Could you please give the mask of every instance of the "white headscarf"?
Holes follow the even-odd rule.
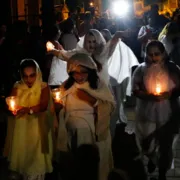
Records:
[[[102,52],[106,44],[106,42],[103,36],[98,30],[94,29],[90,29],[89,31],[84,37],[80,38],[80,40],[77,45],[77,48],[75,49],[79,50],[84,49],[86,41],[86,37],[90,34],[93,34],[94,38],[95,37],[97,48],[96,46],[95,54],[96,54],[100,55]]]
[[[93,69],[97,70],[97,67],[95,63],[91,57],[86,54],[80,53],[78,53],[74,55],[68,60],[67,69],[67,71],[68,73],[73,71],[77,66],[83,66],[89,68],[89,69]]]

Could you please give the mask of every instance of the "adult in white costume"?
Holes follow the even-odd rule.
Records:
[[[108,70],[110,77],[110,83],[112,87],[115,97],[117,104],[116,112],[115,112],[113,118],[112,116],[111,128],[113,133],[116,126],[116,122],[120,121],[125,123],[127,122],[127,118],[124,112],[124,102],[126,99],[126,95],[131,97],[131,69],[133,66],[137,66],[139,64],[135,56],[129,47],[125,45],[122,41],[119,41],[111,57],[109,58],[108,63]],[[112,38],[111,33],[106,29],[105,29],[101,31],[101,32],[106,40],[107,44]],[[115,60],[119,58],[119,61]],[[127,127],[128,131],[129,127]],[[119,121],[116,120],[118,119]]]
[[[116,92],[115,97],[116,95],[117,104],[118,106],[117,108],[118,112],[126,95],[130,95],[131,93],[131,68],[134,66],[139,64],[135,56],[132,52],[129,47],[124,44],[119,38],[124,37],[122,36],[126,36],[130,33],[128,31],[122,32],[118,31],[107,44],[102,34],[97,30],[93,29],[91,29],[88,34],[87,34],[82,38],[80,40],[75,50],[70,51],[66,51],[62,50],[61,51],[53,50],[52,53],[60,58],[62,58],[68,61],[69,58],[73,55],[77,53],[84,53],[89,55],[93,57],[94,60],[99,68],[99,75],[100,79],[104,81],[107,85],[111,85],[116,88],[114,88]],[[121,93],[120,85],[126,78],[128,78],[128,82],[124,89],[124,94]],[[114,135],[116,120],[117,122],[118,118],[113,120],[115,121],[111,121],[112,125],[111,126],[111,131]],[[111,80],[109,84],[109,81],[109,80],[111,76]],[[119,115],[121,111],[118,113]]]
[[[72,56],[69,60],[67,69],[69,76],[68,80],[61,86],[61,97],[63,108],[60,113],[58,136],[57,143],[58,141],[58,148],[61,152],[68,152],[74,156],[76,154],[77,148],[82,145],[87,144],[96,145],[98,149],[100,158],[99,165],[99,180],[106,180],[110,171],[111,171],[113,166],[113,162],[111,148],[111,140],[109,124],[110,122],[110,117],[115,107],[114,97],[108,87],[103,81],[99,80],[97,73],[97,67],[92,58],[85,54],[81,54],[79,53]],[[90,154],[86,154],[87,157]],[[82,174],[85,172],[79,172]]]
[[[146,155],[149,157],[148,170],[151,174],[155,169],[157,164],[159,170],[159,180],[166,180],[166,174],[171,166],[172,160],[172,148],[174,140],[176,136],[179,132],[179,105],[178,98],[180,94],[180,70],[173,62],[169,62],[166,53],[165,48],[161,42],[157,41],[152,41],[147,45],[146,50],[146,58],[145,63],[142,63],[135,71],[133,77],[133,94],[137,97],[136,118],[136,122],[135,131],[137,139],[138,144],[142,155]],[[158,151],[158,156],[156,154]]]

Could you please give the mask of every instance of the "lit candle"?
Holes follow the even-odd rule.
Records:
[[[10,102],[10,109],[13,111],[15,111],[15,102],[16,101],[12,100]]]
[[[157,84],[156,87],[156,95],[159,95],[161,92],[161,88],[160,84]]]
[[[13,96],[9,97],[7,97],[6,100],[6,102],[8,106],[10,111],[15,112],[17,109],[17,97]]]
[[[90,2],[90,6],[93,6],[94,5],[93,2]]]
[[[58,88],[54,89],[53,88],[52,93],[53,97],[55,101],[56,102],[60,102],[61,100],[61,90]]]
[[[55,95],[55,99],[58,101],[60,101],[60,92],[56,92]]]
[[[54,46],[49,40],[46,44],[47,51],[50,51],[54,49]]]

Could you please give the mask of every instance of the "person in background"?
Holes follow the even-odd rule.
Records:
[[[154,18],[152,19],[156,19],[156,26],[160,28],[162,30],[164,27],[170,20],[163,15],[160,15],[159,12],[159,8],[158,4],[152,4],[151,7],[150,11],[149,11],[146,13],[144,15],[145,23],[149,17]]]
[[[59,43],[62,45],[65,50],[70,50],[75,49],[79,40],[79,38],[75,32],[74,33],[75,27],[74,22],[70,19],[68,19],[63,22],[63,26],[61,30],[62,31],[61,35],[59,39]]]
[[[157,166],[159,171],[159,175],[158,180],[166,180],[166,173],[171,167],[173,156],[173,150],[179,131],[179,114],[180,106],[178,100],[180,93],[180,71],[178,67],[172,62],[170,62],[164,47],[162,43],[158,41],[151,41],[146,48],[146,55],[145,62],[139,65],[139,66],[135,71],[133,75],[133,86],[132,93],[137,97],[136,112],[135,132],[139,148],[142,155],[146,155],[149,159],[148,166],[148,172],[153,173]]]
[[[65,61],[63,61],[57,57],[50,54],[48,55],[47,56],[47,63],[45,71],[46,79],[48,79],[48,84],[51,88],[55,88],[62,84],[68,77],[68,75],[66,69],[67,65]],[[52,42],[55,48],[59,50],[63,50],[64,49],[62,45],[60,44],[58,40],[59,40],[61,33],[58,27],[55,25],[50,29],[49,38],[50,42]],[[62,23],[64,23],[67,21],[73,22],[69,19],[70,20],[66,20]]]
[[[144,58],[145,54],[145,48],[147,43],[152,40],[157,40],[159,35],[160,31],[159,27],[156,24],[156,19],[152,16],[153,17],[149,17],[148,20],[148,25],[142,26],[140,30],[139,31],[138,35],[138,39],[141,43],[142,44],[141,49],[141,58]]]
[[[47,38],[46,39],[52,43],[56,49],[61,50],[63,50],[63,46],[60,44],[58,40],[59,40],[61,33],[61,32],[57,25],[52,25],[54,26],[50,26],[46,33]],[[50,72],[51,70],[54,56],[50,55],[47,55],[46,58],[46,62],[44,63],[43,74],[43,79],[47,82],[49,81],[49,77],[51,72]]]
[[[81,37],[82,37],[86,34],[87,34],[90,29],[93,29],[93,18],[90,12],[86,12],[84,18],[84,22],[81,23],[78,30],[80,38]]]

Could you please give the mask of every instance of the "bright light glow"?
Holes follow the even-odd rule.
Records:
[[[120,16],[124,16],[128,13],[129,9],[129,5],[127,1],[126,3],[126,0],[118,0],[120,1],[115,1],[112,5],[113,11],[116,15]]]
[[[93,6],[94,5],[93,2],[90,2],[90,6]]]
[[[156,86],[156,95],[159,95],[161,92],[161,86],[162,85],[158,84]]]

